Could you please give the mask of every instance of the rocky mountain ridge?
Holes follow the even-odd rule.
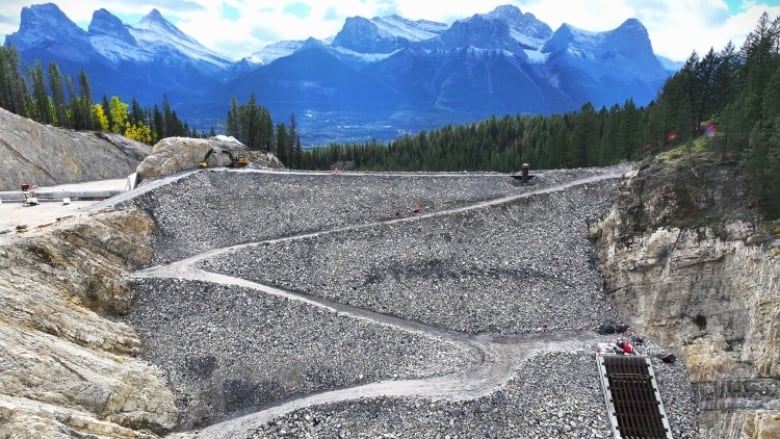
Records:
[[[117,95],[126,101],[135,98],[144,105],[159,102],[165,93],[179,116],[201,130],[220,125],[230,98],[247,99],[252,92],[278,121],[286,121],[290,114],[297,114],[302,142],[308,146],[327,144],[336,139],[345,140],[375,138],[388,141],[410,131],[479,120],[494,115],[522,113],[547,114],[577,110],[588,101],[596,107],[624,104],[630,98],[637,106],[651,102],[670,73],[655,56],[645,27],[633,18],[610,32],[589,32],[564,25],[555,32],[532,14],[508,5],[446,25],[423,20],[413,21],[397,16],[347,19],[339,33],[331,39],[277,43],[233,64],[205,48],[153,10],[139,24],[125,25],[103,8],[95,12],[87,32],[68,19],[54,3],[23,8],[20,30],[7,36],[6,43],[15,45],[25,63],[57,61],[64,73],[75,77],[83,67],[91,77],[94,96]]]

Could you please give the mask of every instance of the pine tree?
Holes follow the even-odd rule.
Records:
[[[779,93],[767,87],[780,87],[780,29],[780,16],[770,23],[768,15],[764,12],[753,34],[749,34],[742,50],[745,60],[743,71],[744,85],[741,95],[732,111],[744,114],[745,119],[741,120],[743,130],[750,125],[748,148],[744,152],[740,165],[749,186],[758,199],[763,213],[776,218],[780,213],[780,182],[776,173],[780,168],[780,146],[778,146],[777,124],[780,120],[777,114],[779,105],[770,99],[776,99]]]
[[[87,74],[85,70],[81,69],[79,73],[79,94],[80,114],[85,116],[83,129],[97,129],[96,125],[92,117],[92,93]]]
[[[592,154],[599,142],[599,128],[595,111],[593,107],[589,102],[581,107],[579,114],[575,116],[571,142],[573,147],[572,154],[567,162],[570,167],[587,167],[592,165]]]
[[[297,118],[293,112],[290,116],[290,124],[288,132],[289,133],[288,148],[288,154],[290,165],[288,166],[296,168],[300,165],[300,156],[296,150],[296,146],[300,147],[300,140],[298,134],[298,129]]]
[[[164,137],[170,137],[176,135],[176,126],[174,115],[168,99],[167,94],[164,93],[162,103],[162,114],[163,118],[162,135]]]
[[[251,149],[260,149],[260,126],[259,113],[256,100],[254,93],[250,93],[249,101],[242,109],[240,113],[241,132],[243,136],[240,140]]]
[[[270,151],[273,143],[274,131],[272,119],[269,110],[262,105],[259,109],[260,148],[265,151]]]
[[[157,133],[159,139],[164,138],[165,136],[165,130],[164,132],[165,126],[164,117],[158,108],[157,104],[154,104],[152,112],[152,117],[153,125],[152,127],[153,131]]]
[[[128,119],[130,123],[136,125],[143,124],[144,120],[144,111],[139,102],[135,98],[131,98],[130,111],[128,115]]]
[[[69,75],[66,79],[66,83],[68,94],[69,103],[68,106],[68,119],[70,120],[72,128],[78,130],[85,129],[84,122],[84,115],[81,114],[81,108],[80,101],[76,94],[72,78]]]
[[[16,114],[28,117],[28,110],[25,105],[26,97],[28,93],[20,68],[18,53],[13,46],[4,47],[0,46],[0,106]]]
[[[48,94],[46,89],[43,69],[41,63],[37,61],[34,67],[27,70],[27,74],[32,84],[33,91],[32,95],[34,108],[31,114],[33,119],[44,124],[50,124],[54,121],[54,116],[51,111],[51,107]]]
[[[287,166],[289,166],[290,161],[288,152],[290,149],[290,140],[288,132],[286,126],[282,123],[276,125],[276,156],[281,162]]]
[[[56,62],[52,61],[48,66],[49,88],[51,92],[52,96],[54,111],[54,123],[62,127],[71,127],[72,125],[71,121],[67,118],[66,105],[63,84],[63,79]]]
[[[234,97],[232,97],[230,103],[230,108],[227,115],[226,129],[225,131],[227,135],[235,137],[237,139],[241,139],[240,126],[239,105],[237,99]]]

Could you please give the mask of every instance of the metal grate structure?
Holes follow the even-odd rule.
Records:
[[[641,356],[607,355],[597,355],[597,360],[612,430],[616,439],[672,439],[670,427],[662,405],[651,363],[649,359]]]

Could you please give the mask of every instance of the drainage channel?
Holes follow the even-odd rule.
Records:
[[[648,358],[640,356],[606,355],[597,355],[597,360],[612,430],[616,439],[672,439],[670,427],[661,400],[652,366]]]

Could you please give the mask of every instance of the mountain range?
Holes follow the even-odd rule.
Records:
[[[287,122],[295,113],[303,145],[376,138],[383,141],[411,132],[509,114],[546,114],[575,111],[588,101],[597,108],[633,101],[638,105],[650,103],[671,72],[653,52],[647,30],[637,19],[628,19],[613,31],[591,32],[564,23],[555,31],[531,14],[509,5],[448,24],[422,20],[412,21],[396,15],[371,18],[349,17],[337,35],[324,40],[280,41],[235,62],[221,57],[178,29],[155,9],[135,25],[128,25],[105,9],[95,11],[87,30],[80,28],[53,3],[23,7],[19,31],[6,36],[5,44],[15,46],[24,64],[57,62],[62,72],[76,77],[81,68],[87,71],[95,98],[115,95],[127,101],[135,97],[143,106],[161,102],[164,93],[178,115],[192,125],[205,130],[223,124],[231,97],[244,104],[253,92],[259,104],[268,108],[276,122]]]

